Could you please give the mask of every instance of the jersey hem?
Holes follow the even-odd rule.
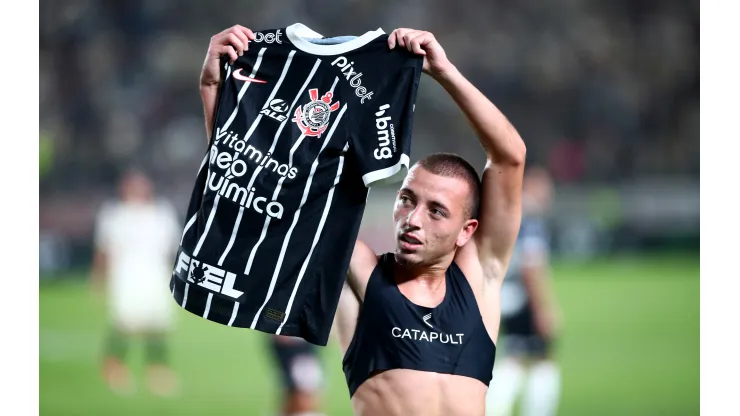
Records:
[[[366,187],[376,186],[389,184],[401,181],[405,176],[408,171],[410,160],[406,154],[401,154],[399,161],[393,166],[370,172],[362,176],[363,181]]]
[[[194,283],[185,282],[174,274],[171,279],[171,293],[173,299],[179,307],[201,318],[218,324],[235,328],[255,330],[267,334],[277,334],[277,327],[275,330],[260,328],[259,324],[253,329],[250,324],[252,320],[235,319],[240,306],[235,306],[233,313],[226,313],[209,307],[210,302],[206,301],[205,303],[197,299],[202,299],[204,295],[213,294],[208,290],[200,287]],[[309,336],[303,331],[300,325],[287,323],[281,327],[279,335],[301,338],[310,343],[319,346],[326,346],[328,343],[328,338],[324,340]],[[234,303],[243,306],[243,304],[235,301]]]

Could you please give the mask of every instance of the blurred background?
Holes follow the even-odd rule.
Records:
[[[42,415],[205,414],[217,401],[223,412],[263,415],[276,413],[280,384],[261,335],[216,325],[179,310],[172,340],[172,362],[183,383],[180,397],[161,400],[145,393],[121,398],[106,390],[98,370],[106,326],[105,309],[91,294],[88,275],[92,260],[95,217],[104,202],[115,196],[118,176],[132,164],[146,168],[154,181],[158,194],[170,200],[182,219],[206,143],[197,81],[210,36],[237,23],[255,30],[283,27],[299,21],[326,36],[357,35],[381,27],[388,33],[398,26],[433,31],[453,63],[511,119],[528,145],[528,164],[545,166],[555,180],[556,193],[548,219],[552,229],[553,277],[565,324],[557,352],[563,375],[560,415],[696,415],[699,411],[699,2],[684,0],[623,1],[587,0],[468,0],[226,1],[172,0],[146,1],[41,0],[40,14],[40,406]],[[437,84],[423,76],[416,105],[411,162],[432,151],[453,151],[482,167],[485,161],[478,143],[453,102]],[[392,249],[391,210],[395,187],[373,189],[363,221],[362,237],[379,252]],[[352,414],[336,345],[322,349],[328,380],[325,403],[328,415]]]

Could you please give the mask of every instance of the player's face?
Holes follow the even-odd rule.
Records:
[[[123,199],[130,202],[139,202],[149,200],[152,193],[152,185],[147,177],[139,173],[132,173],[124,179],[122,186]]]
[[[466,208],[470,197],[468,185],[460,179],[441,176],[431,173],[416,165],[409,173],[397,195],[394,210],[396,241],[395,255],[399,262],[411,265],[432,265],[442,257],[454,253],[455,249],[465,244],[475,229],[477,222],[467,218]]]
[[[531,213],[538,214],[543,214],[549,210],[552,199],[553,189],[552,181],[549,176],[545,171],[538,170],[525,177],[523,184],[523,193],[528,201],[526,210]]]

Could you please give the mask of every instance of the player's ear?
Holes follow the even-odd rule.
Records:
[[[469,219],[464,223],[463,227],[460,232],[457,239],[456,244],[459,248],[465,245],[472,236],[478,226],[478,221],[475,219]]]

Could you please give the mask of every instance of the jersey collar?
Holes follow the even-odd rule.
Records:
[[[381,28],[373,31],[369,31],[362,35],[352,40],[343,43],[330,45],[315,44],[307,40],[307,38],[323,38],[323,36],[304,25],[300,23],[296,23],[286,28],[286,35],[296,48],[310,54],[327,56],[328,55],[337,55],[347,53],[363,46],[385,33]]]

